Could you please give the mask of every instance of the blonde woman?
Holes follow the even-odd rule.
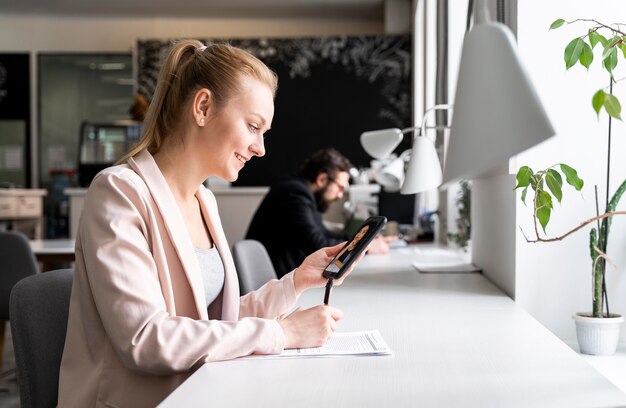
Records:
[[[76,243],[76,258],[66,341],[60,370],[59,407],[153,407],[161,401],[195,369],[207,362],[230,359],[255,353],[262,354],[280,353],[284,348],[321,346],[336,328],[342,314],[338,309],[323,305],[287,314],[305,289],[324,286],[322,271],[342,245],[320,249],[307,257],[301,265],[281,279],[269,282],[257,291],[240,298],[236,272],[221,224],[214,195],[201,184],[211,175],[230,181],[236,180],[239,172],[252,158],[264,156],[264,133],[270,128],[274,112],[273,100],[277,86],[276,75],[260,61],[245,51],[223,44],[204,45],[198,41],[186,40],[173,46],[162,68],[154,96],[148,109],[140,142],[120,163],[99,173],[91,183],[80,222]]]

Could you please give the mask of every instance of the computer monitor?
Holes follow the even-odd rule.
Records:
[[[378,214],[387,217],[388,221],[395,221],[399,224],[414,224],[415,204],[416,194],[404,195],[399,192],[387,192],[382,189],[378,195]]]

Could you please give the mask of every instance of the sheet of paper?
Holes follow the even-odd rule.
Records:
[[[242,358],[263,359],[288,358],[319,357],[323,357],[349,355],[383,355],[392,354],[391,350],[388,346],[378,330],[370,330],[372,331],[352,332],[335,332],[331,337],[323,346],[315,348],[295,349],[284,350],[282,354],[268,355],[255,355]]]

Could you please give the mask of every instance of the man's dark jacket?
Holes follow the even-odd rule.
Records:
[[[280,181],[272,186],[258,208],[251,222],[245,238],[259,240],[266,248],[279,278],[299,266],[306,257],[313,252],[323,247],[335,245],[348,239],[345,234],[336,233],[327,229],[322,222],[322,215],[317,208],[315,198],[304,178],[292,177]]]

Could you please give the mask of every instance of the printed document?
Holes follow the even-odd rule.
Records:
[[[269,355],[255,355],[243,358],[252,358],[256,359],[261,358],[267,359],[278,358],[326,357],[348,355],[386,355],[393,354],[378,330],[354,332],[334,332],[331,337],[323,346],[314,348],[292,349],[284,350],[281,354]]]

